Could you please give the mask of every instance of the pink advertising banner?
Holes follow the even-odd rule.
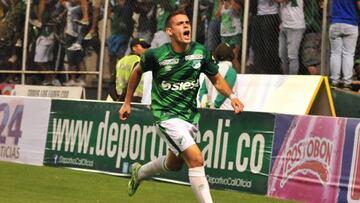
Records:
[[[323,202],[337,202],[340,190],[340,186],[341,169],[343,157],[343,149],[345,138],[347,118],[339,118],[312,116],[303,116],[277,115],[276,118],[275,132],[273,145],[272,164],[271,172],[268,181],[268,195],[284,199],[290,199],[316,203]]]

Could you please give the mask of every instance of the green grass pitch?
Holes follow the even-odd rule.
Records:
[[[115,176],[73,170],[61,168],[43,167],[18,164],[4,162],[0,162],[0,202],[13,203],[17,202],[36,203],[46,202],[55,203],[74,203],[78,202],[91,203],[136,203],[150,202],[159,203],[173,203],[177,202],[182,203],[197,203],[192,192],[190,186],[185,186],[154,181],[144,181],[140,186],[136,194],[132,197],[128,197],[127,192],[127,183],[129,179]],[[254,202],[290,202],[256,195],[231,191],[215,190],[211,190],[214,202],[221,203],[225,203],[244,202],[249,203]]]

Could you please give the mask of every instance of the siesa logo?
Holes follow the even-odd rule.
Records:
[[[192,89],[199,87],[199,80],[193,80],[195,81],[190,81],[182,82],[172,83],[164,81],[161,84],[162,89],[166,91],[170,90],[177,91],[182,91]]]
[[[324,185],[330,181],[330,174],[331,156],[334,147],[334,143],[330,140],[325,138],[315,137],[309,137],[296,143],[295,143],[285,150],[283,166],[284,179],[282,179],[280,183],[280,187],[284,186],[288,180],[295,176],[299,173],[305,174],[309,173],[315,175],[320,181]]]

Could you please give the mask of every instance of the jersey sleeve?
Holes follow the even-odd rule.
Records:
[[[218,68],[219,68],[212,56],[210,52],[207,50],[205,50],[205,54],[204,63],[202,64],[201,71],[207,75],[213,76],[217,74],[218,72]]]
[[[201,86],[199,90],[199,100],[201,103],[203,96],[204,96],[208,94],[208,90],[206,86],[206,78],[204,78],[204,79]]]
[[[151,49],[147,49],[149,50],[146,50],[144,54],[142,55],[141,56],[140,64],[143,71],[144,72],[148,71],[152,71],[153,65],[154,63],[155,65],[154,60],[153,51]]]
[[[237,78],[237,74],[235,70],[231,67],[229,67],[228,71],[226,73],[224,78],[230,87],[232,90],[234,86]],[[223,104],[226,99],[226,97],[224,95],[220,94],[218,94],[215,99],[214,103],[214,107],[216,108],[220,108],[222,104]]]

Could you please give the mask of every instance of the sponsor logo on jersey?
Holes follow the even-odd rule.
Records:
[[[182,91],[192,89],[199,87],[199,80],[194,80],[192,81],[188,81],[182,82],[172,83],[165,81],[164,80],[161,84],[162,89],[166,91],[170,90],[177,91]]]
[[[292,144],[289,148],[285,150],[285,160],[283,164],[284,174],[280,185],[284,186],[289,179],[295,176],[299,173],[303,173],[304,174],[309,173],[313,174],[318,177],[322,184],[328,183],[330,179],[330,170],[331,156],[334,147],[334,143],[330,140],[325,138],[317,137],[311,137]]]
[[[185,56],[185,60],[187,61],[192,60],[200,60],[204,58],[205,57],[201,54],[191,54],[193,55],[189,55]]]
[[[179,63],[179,59],[173,58],[171,59],[167,59],[160,62],[159,64],[164,66],[169,65],[175,65]]]

